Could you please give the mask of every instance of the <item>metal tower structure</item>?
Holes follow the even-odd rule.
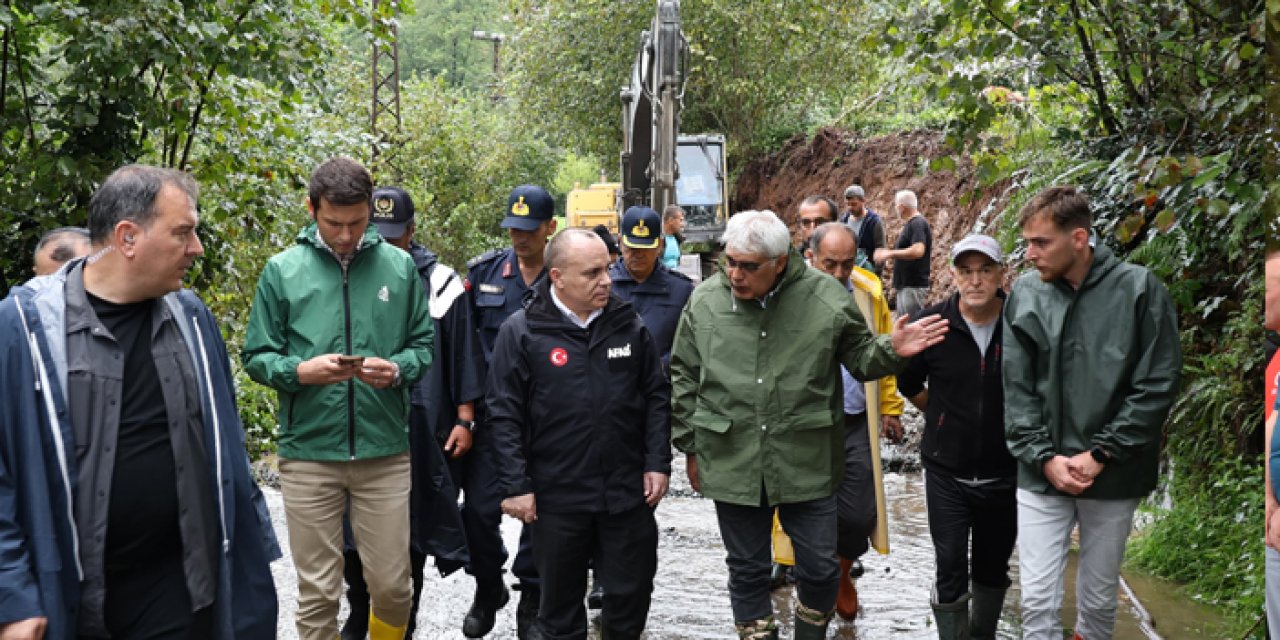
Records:
[[[379,154],[379,144],[385,142],[391,132],[400,130],[401,125],[400,78],[397,30],[398,0],[372,0],[371,78],[372,82],[371,131],[374,141],[371,158],[376,162]]]

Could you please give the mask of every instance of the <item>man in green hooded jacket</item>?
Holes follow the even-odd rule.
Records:
[[[251,378],[278,391],[280,476],[291,548],[300,581],[296,627],[302,640],[331,640],[338,636],[337,617],[342,587],[343,513],[348,511],[371,599],[369,633],[371,640],[402,640],[410,611],[409,513],[410,469],[408,426],[411,387],[431,363],[434,327],[413,258],[383,240],[375,227],[369,225],[372,182],[367,170],[349,158],[335,158],[320,165],[312,174],[307,205],[314,222],[298,234],[296,245],[270,258],[259,279],[241,359]]]
[[[901,317],[890,335],[872,336],[853,298],[839,281],[807,265],[790,247],[790,232],[772,211],[748,211],[735,214],[726,225],[723,270],[696,288],[680,317],[671,359],[673,391],[673,443],[687,455],[687,470],[694,489],[713,499],[728,556],[730,597],[739,638],[756,640],[778,637],[769,593],[770,543],[774,507],[795,548],[798,602],[795,611],[795,639],[823,638],[835,605],[838,586],[836,492],[844,467],[844,424],[841,364],[859,379],[876,379],[899,372],[907,358],[942,340],[948,323],[935,315],[909,324]]]
[[[1092,216],[1085,194],[1073,187],[1050,187],[1027,202],[1020,214],[1021,235],[1027,243],[1026,258],[1037,270],[1018,278],[1004,306],[1004,358],[1005,426],[1008,448],[1018,462],[1018,541],[1024,637],[1033,640],[1061,639],[1060,609],[1064,571],[1073,528],[1079,524],[1080,553],[1076,587],[1077,606],[1076,637],[1091,640],[1110,638],[1114,630],[1119,570],[1136,506],[1156,486],[1163,424],[1177,395],[1181,364],[1176,311],[1164,285],[1147,269],[1120,261],[1108,248],[1091,243]]]

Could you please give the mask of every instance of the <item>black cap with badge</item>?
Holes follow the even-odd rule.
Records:
[[[553,199],[545,189],[532,185],[523,185],[513,189],[508,199],[505,216],[499,227],[504,228],[512,228],[523,231],[534,231],[545,222],[552,219],[554,215],[555,204]]]
[[[645,249],[657,248],[662,238],[662,218],[654,209],[642,206],[632,206],[626,210],[623,217],[621,229],[622,243],[630,248]]]
[[[401,238],[414,218],[414,203],[407,192],[397,187],[376,187],[373,193],[370,219],[377,227],[381,235],[385,238]]]

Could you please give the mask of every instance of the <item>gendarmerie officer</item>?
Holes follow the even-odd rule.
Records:
[[[530,305],[504,322],[495,346],[486,394],[489,422],[504,493],[502,511],[525,522],[533,537],[533,553],[543,585],[534,638],[586,640],[587,621],[583,602],[588,564],[594,558],[603,589],[602,636],[614,640],[639,638],[645,627],[657,561],[657,532],[653,509],[666,493],[670,469],[670,386],[661,370],[658,351],[647,329],[627,303],[610,294],[609,260],[604,243],[590,231],[570,228],[552,240],[547,250],[548,277],[538,281]]]
[[[545,189],[530,184],[514,188],[508,199],[501,227],[508,231],[512,246],[485,253],[469,262],[467,278],[475,320],[486,362],[490,361],[499,329],[505,320],[523,307],[524,300],[535,281],[544,276],[544,252],[548,238],[555,232],[554,200]],[[497,472],[492,465],[484,411],[480,406],[480,425],[467,479],[476,478],[475,494],[482,497],[471,514],[465,514],[471,557],[471,572],[477,580],[476,598],[464,624],[464,633],[469,637],[481,637],[492,628],[496,610],[505,605],[509,596],[502,582],[502,568],[508,555],[499,532],[501,516]],[[522,533],[520,547],[511,572],[519,579],[522,596],[517,611],[518,636],[523,639],[536,614],[540,595],[536,570],[529,547],[528,530]],[[468,485],[466,492],[470,495],[474,490]]]
[[[631,304],[653,336],[661,354],[664,369],[669,358],[680,313],[694,288],[692,280],[682,273],[667,269],[660,260],[663,243],[661,215],[649,207],[635,206],[628,209],[624,215],[621,230],[621,258],[612,264],[609,271],[614,293]]]

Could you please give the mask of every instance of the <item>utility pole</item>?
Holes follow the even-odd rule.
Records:
[[[492,101],[497,102],[502,99],[501,90],[500,49],[503,42],[506,38],[505,34],[480,30],[473,30],[472,35],[473,40],[487,41],[491,42],[493,46],[493,71],[494,77],[493,88],[493,92],[491,96]]]
[[[371,132],[374,140],[371,157],[376,164],[379,153],[379,144],[385,142],[389,134],[385,127],[391,126],[393,131],[398,131],[402,124],[400,103],[399,62],[397,35],[398,0],[372,0],[371,28],[373,37],[371,44],[372,59],[371,70],[372,81]]]

